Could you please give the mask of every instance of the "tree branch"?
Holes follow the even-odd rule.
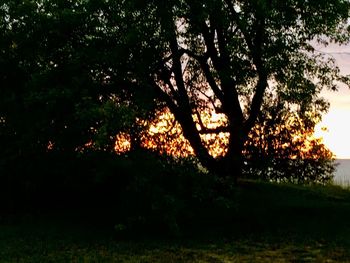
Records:
[[[190,50],[182,48],[180,51],[197,60],[199,63],[208,82],[214,93],[218,98],[218,99],[222,101],[223,99],[223,94],[220,88],[217,84],[215,79],[210,70],[210,68],[207,62],[207,57],[205,56],[201,56],[196,54]]]
[[[265,18],[262,16],[257,17],[255,23],[256,27],[254,39],[248,32],[242,24],[241,20],[238,14],[235,10],[233,4],[230,0],[224,0],[228,8],[232,18],[236,23],[239,29],[242,33],[244,37],[245,41],[247,45],[257,72],[259,80],[256,86],[255,91],[250,108],[250,111],[248,119],[245,123],[244,126],[245,131],[248,132],[253,126],[256,120],[262,104],[264,94],[268,84],[267,81],[268,76],[265,68],[263,62],[262,53],[262,49],[264,40],[265,26]]]
[[[152,86],[159,98],[166,103],[170,110],[175,114],[175,112],[179,111],[177,104],[175,103],[169,94],[166,93],[150,76],[149,82]]]
[[[217,112],[220,110],[219,107],[218,108],[215,104],[215,98],[213,98],[209,96],[204,92],[200,90],[197,91],[199,92],[204,96],[206,97],[213,107],[213,109]]]
[[[259,80],[255,89],[255,93],[250,107],[250,111],[249,116],[247,120],[244,125],[244,128],[248,133],[254,125],[260,111],[260,109],[262,104],[265,91],[268,84],[267,82],[267,78],[266,74],[261,74],[263,75],[259,75]]]
[[[204,129],[205,127],[205,126],[202,120],[199,112],[197,108],[195,108],[195,113],[197,117],[199,125],[200,125],[201,129]]]
[[[245,29],[245,28],[242,24],[241,19],[240,21],[239,15],[235,10],[233,3],[232,4],[231,0],[224,0],[229,10],[229,12],[234,22],[235,21],[237,25],[237,26],[243,35],[246,43],[249,49],[252,50],[253,48],[253,44],[251,40],[251,38],[249,34]]]
[[[262,18],[257,21],[255,40],[254,38],[254,48],[253,52],[254,59],[254,63],[256,66],[259,79],[255,89],[255,93],[251,105],[250,110],[249,117],[245,124],[245,128],[248,132],[253,126],[257,118],[262,104],[265,91],[268,85],[267,81],[268,77],[264,64],[262,56],[262,50],[264,34],[265,26],[265,20],[266,19]]]
[[[205,127],[200,129],[199,132],[201,134],[218,134],[223,133],[230,132],[230,131],[229,127],[225,126],[219,126],[221,127],[213,128],[207,128]]]

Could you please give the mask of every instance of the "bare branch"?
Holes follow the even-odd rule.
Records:
[[[211,128],[204,128],[199,131],[200,134],[218,134],[223,133],[230,132],[230,131],[229,127],[225,126],[219,126],[221,127]]]

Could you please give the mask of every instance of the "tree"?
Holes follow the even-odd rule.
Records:
[[[250,132],[243,150],[244,165],[243,172],[243,177],[298,183],[327,183],[331,181],[334,175],[334,155],[323,143],[321,138],[314,137],[314,127],[320,121],[322,116],[329,108],[329,104],[323,99],[313,95],[300,97],[298,101],[295,97],[293,101],[280,90],[278,95],[267,92],[255,125]],[[168,110],[159,112],[155,119],[145,122],[145,128],[139,138],[142,147],[152,149],[159,154],[167,154],[177,157],[181,156],[185,157],[193,155],[193,151],[188,142],[183,136],[179,125],[172,114]],[[225,155],[225,147],[228,141],[228,134],[224,132],[216,134],[201,135],[204,144],[209,149],[211,156],[218,157]],[[202,113],[203,124],[209,127],[218,127],[224,120],[221,115],[211,116],[206,116]],[[118,140],[118,152],[124,152],[131,149],[123,147],[130,137],[122,133]]]
[[[230,0],[182,1],[169,0],[167,1],[136,1],[124,3],[128,11],[122,14],[129,25],[124,33],[130,52],[131,63],[142,65],[142,72],[129,71],[130,81],[139,85],[140,90],[145,86],[153,87],[157,91],[159,99],[165,102],[180,124],[184,134],[201,163],[210,170],[223,175],[230,175],[234,178],[241,176],[243,150],[249,134],[256,123],[267,89],[276,94],[282,90],[291,103],[305,96],[306,98],[301,105],[301,112],[305,111],[305,106],[313,103],[308,97],[317,97],[322,88],[336,89],[339,82],[348,83],[348,79],[340,75],[339,70],[332,59],[317,51],[313,46],[314,41],[325,44],[333,42],[342,44],[348,42],[347,20],[349,16],[349,2],[344,0],[322,1],[312,1],[290,0],[286,1],[268,0],[234,1]],[[210,155],[201,138],[201,134],[214,134],[224,131],[230,133],[225,156],[216,159]],[[204,111],[225,114],[226,120],[222,126],[212,129],[205,126],[199,114]],[[244,102],[245,97],[250,98]]]
[[[116,33],[109,36],[113,29],[106,29],[106,25],[101,14],[102,10],[115,12],[119,5],[109,6],[101,1],[74,1],[66,0],[44,1],[25,0],[21,1],[0,1],[0,8],[1,47],[0,66],[0,85],[1,89],[0,106],[1,130],[0,141],[8,146],[2,148],[11,150],[15,156],[22,152],[29,156],[51,150],[61,152],[72,153],[93,140],[98,148],[113,150],[114,137],[117,132],[131,126],[136,117],[144,115],[144,111],[134,106],[139,100],[129,92],[117,90],[109,79],[113,77],[113,68],[122,69],[123,56],[117,54],[116,47],[124,49]],[[152,106],[144,96],[142,101],[149,110]],[[123,85],[123,81],[120,77],[117,85]],[[132,95],[134,104],[130,103]],[[118,23],[118,19],[111,22]]]
[[[113,78],[113,72],[109,73],[113,67],[121,69],[123,58],[109,51],[116,52],[116,46],[123,49],[116,34],[108,35],[114,30],[107,31],[105,22],[101,16],[101,9],[108,10],[109,6],[98,1],[52,0],[0,0],[0,182],[1,201],[10,204],[23,203],[41,195],[40,199],[50,200],[49,195],[58,195],[71,189],[83,189],[102,174],[112,171],[109,153],[113,151],[115,134],[120,130],[133,129],[134,118],[145,115],[143,111],[135,106],[138,100],[131,92],[115,88],[115,83],[111,84],[108,78]],[[95,167],[88,162],[90,155],[83,150],[89,147],[95,152],[93,163],[106,164],[104,170],[94,172]],[[143,101],[149,109],[153,106],[143,96]],[[132,95],[134,104],[128,103]],[[118,84],[125,83],[120,78]],[[118,9],[118,2],[114,7]]]
[[[50,148],[64,152],[74,152],[85,144],[108,138],[98,147],[104,150],[113,150],[113,136],[129,127],[137,132],[138,127],[132,124],[143,118],[148,118],[147,112],[159,107],[167,106],[181,126],[183,132],[201,163],[211,171],[236,178],[241,174],[243,148],[258,118],[267,88],[275,95],[281,90],[289,101],[301,106],[301,111],[313,102],[307,99],[300,105],[299,98],[317,97],[322,88],[335,88],[339,82],[347,82],[331,59],[313,48],[312,43],[318,41],[325,44],[329,42],[345,43],[349,40],[346,25],[350,5],[347,0],[315,1],[290,0],[286,1],[268,0],[235,1],[225,0],[175,0],[117,1],[97,0],[81,1],[63,0],[45,1],[24,0],[20,1],[2,1],[0,7],[1,48],[0,67],[2,72],[0,82],[2,92],[0,110],[2,143],[9,149],[25,150],[29,154],[33,152],[45,152]],[[214,158],[200,135],[221,133],[226,132],[230,135],[223,157]],[[220,127],[213,128],[207,127],[201,117],[203,112],[210,114],[214,112],[225,115]],[[7,146],[8,138],[17,143],[17,147]]]

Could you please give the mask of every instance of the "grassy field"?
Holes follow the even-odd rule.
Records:
[[[204,229],[195,233],[185,233],[180,237],[173,238],[141,236],[125,239],[118,238],[112,225],[98,225],[73,214],[37,216],[29,215],[25,217],[2,218],[0,222],[0,263],[11,262],[350,262],[350,191],[334,186],[307,186],[281,185],[253,182],[242,182],[236,190],[237,205],[234,210],[235,215],[231,222],[220,223],[215,229]],[[218,222],[220,215],[213,214],[212,218],[218,217]]]

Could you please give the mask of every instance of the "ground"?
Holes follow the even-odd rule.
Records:
[[[236,215],[231,222],[227,222],[216,229],[202,229],[201,233],[192,234],[184,233],[178,237],[146,236],[119,237],[113,228],[106,225],[96,225],[73,214],[27,215],[2,217],[0,225],[0,262],[155,262],[292,262],[350,262],[350,191],[334,186],[302,186],[275,184],[256,182],[242,182],[236,190],[236,207],[232,208]]]

